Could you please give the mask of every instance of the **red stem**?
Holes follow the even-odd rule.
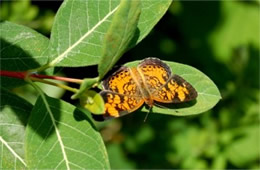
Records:
[[[50,79],[64,81],[68,82],[77,83],[79,84],[83,82],[83,80],[79,79],[69,78],[65,77],[53,76],[43,75],[35,74],[31,74],[30,77],[33,77],[43,79]],[[20,72],[10,71],[0,70],[0,76],[13,77],[13,78],[24,79],[27,74],[27,72]]]
[[[26,75],[26,72],[16,72],[10,71],[0,70],[0,76],[13,77],[13,78],[24,79]]]

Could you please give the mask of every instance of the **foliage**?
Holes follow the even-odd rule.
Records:
[[[1,3],[1,5],[0,16],[1,20],[6,20],[20,24],[25,25],[38,31],[44,34],[49,34],[51,28],[53,23],[54,17],[54,11],[50,9],[46,8],[39,8],[38,6],[34,5],[29,1],[31,0],[22,0],[22,1],[4,2]]]
[[[190,107],[182,108],[161,109],[154,107],[152,112],[149,116],[147,122],[143,123],[145,108],[128,116],[108,122],[93,124],[87,111],[69,104],[76,102],[70,99],[71,93],[66,92],[62,100],[53,98],[48,96],[38,88],[39,84],[31,83],[37,90],[37,96],[24,99],[29,87],[18,87],[25,83],[11,78],[1,78],[1,86],[6,88],[1,90],[0,135],[1,146],[0,165],[4,168],[60,168],[113,168],[211,168],[215,169],[234,168],[259,168],[259,100],[259,45],[258,2],[187,2],[177,1],[172,4],[163,19],[161,18],[169,7],[171,1],[141,1],[141,11],[137,26],[138,37],[134,30],[130,36],[135,35],[131,42],[126,42],[124,48],[118,53],[123,53],[133,47],[124,57],[118,56],[116,60],[120,58],[118,64],[135,65],[139,59],[151,56],[174,62],[167,62],[171,67],[174,73],[179,74],[194,85],[199,93],[198,102]],[[94,78],[107,72],[99,73],[96,64],[100,68],[102,58],[105,45],[112,45],[103,40],[114,23],[114,29],[118,29],[113,19],[113,15],[120,1],[100,1],[66,0],[60,7],[55,17],[50,39],[27,27],[5,21],[1,23],[1,61],[1,69],[20,71],[41,68],[47,74],[57,73],[62,66],[64,74],[70,77],[78,77],[85,80],[74,98],[78,98],[84,91],[99,81]],[[48,33],[40,23],[45,23],[54,19],[36,12],[43,10],[35,4],[31,5],[29,1],[5,3],[1,6],[1,20],[7,20],[32,27],[45,34]],[[203,114],[183,117],[175,117],[162,114],[169,114],[176,115],[180,114],[189,115],[205,112],[214,106],[220,98],[220,94],[213,82],[219,87],[222,95],[222,101],[213,109]],[[18,18],[22,10],[28,12],[25,18]],[[148,37],[144,39],[154,26],[161,19],[159,23]],[[36,27],[30,26],[35,20],[39,22]],[[50,66],[60,66],[53,69],[44,70]],[[12,12],[13,19],[8,13],[11,6]],[[19,3],[24,4],[22,9],[17,7]],[[180,62],[194,66],[183,65],[175,62]],[[83,68],[67,68],[72,67],[86,66]],[[23,98],[16,96],[17,91]],[[100,133],[106,144],[105,148]],[[21,92],[21,88],[26,89]]]

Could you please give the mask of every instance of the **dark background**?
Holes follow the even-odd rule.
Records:
[[[259,141],[259,39],[259,1],[237,1],[174,1],[166,14],[143,41],[124,55],[117,64],[119,66],[127,62],[152,57],[157,57],[164,60],[179,62],[190,65],[200,70],[213,80],[221,92],[222,100],[211,110],[200,115],[185,117],[179,117],[156,114],[150,114],[147,121],[143,122],[145,114],[137,112],[121,118],[103,123],[97,123],[106,144],[112,168],[232,168],[240,168],[259,169],[259,150],[260,146]],[[27,1],[1,1],[0,15],[1,20],[7,20],[28,26],[40,32],[49,37],[54,17],[62,1]],[[86,71],[90,69],[97,70],[96,66],[85,68],[64,68],[61,72],[69,77],[81,78],[98,76]],[[70,102],[70,92],[62,95],[63,99]],[[16,89],[20,94],[22,90]]]

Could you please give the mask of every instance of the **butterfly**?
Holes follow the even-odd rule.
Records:
[[[151,109],[155,103],[178,103],[187,102],[196,99],[197,95],[197,92],[193,86],[181,77],[175,74],[173,74],[169,66],[157,58],[147,58],[141,61],[137,67],[129,67],[123,66],[102,82],[103,89],[100,93],[105,103],[105,112],[100,115],[93,115],[94,119],[99,120],[104,120],[119,117],[133,112],[141,107],[145,102]]]

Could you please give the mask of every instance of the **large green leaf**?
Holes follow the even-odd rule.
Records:
[[[98,64],[102,54],[102,48],[104,36],[108,30],[111,23],[112,17],[119,5],[120,0],[87,0],[89,1],[81,0],[66,0],[61,6],[56,16],[52,30],[51,39],[51,54],[52,60],[51,65],[66,66],[84,66]],[[142,11],[138,25],[139,35],[137,42],[139,42],[146,36],[165,13],[171,3],[171,0],[166,0],[148,1],[142,0]]]
[[[176,74],[182,77],[187,81],[195,88],[198,93],[198,96],[196,100],[197,101],[179,104],[175,104],[167,105],[167,108],[161,108],[154,106],[152,110],[153,113],[158,113],[172,115],[180,116],[184,116],[202,113],[214,107],[221,98],[220,92],[219,91],[215,84],[203,73],[198,70],[197,69],[190,66],[178,63],[172,62],[168,62],[164,61],[171,67],[173,74]],[[136,66],[139,62],[140,61],[137,61],[126,64],[128,66]],[[146,111],[147,113],[147,108],[143,108],[142,111]]]
[[[106,34],[104,39],[102,57],[98,66],[99,77],[101,80],[104,76],[113,66],[123,54],[130,45],[130,43],[135,44],[134,36],[139,33],[137,31],[137,26],[139,18],[141,11],[141,5],[140,0],[135,0],[133,1],[121,1],[120,5],[114,16],[111,24]]]
[[[50,169],[54,168],[61,169],[109,169],[109,164],[107,154],[100,134],[96,131],[88,118],[84,116],[84,114],[68,103],[42,95],[37,101],[32,111],[26,131],[26,157],[29,168],[38,169]]]
[[[1,70],[22,71],[31,69],[36,68],[42,65],[47,63],[48,56],[45,56],[44,53],[47,49],[49,41],[47,38],[35,31],[27,27],[9,22],[5,21],[0,23],[0,45],[1,43],[0,49],[1,51],[0,56]],[[6,87],[8,88],[23,85],[24,83],[23,81],[5,77],[1,78],[1,83],[2,87]]]
[[[24,169],[26,166],[24,148],[25,126],[26,126],[30,111],[31,111],[33,106],[25,100],[7,91],[8,90],[1,89],[0,94],[0,102],[1,100],[0,107],[0,146],[1,144],[0,151],[0,169]]]

